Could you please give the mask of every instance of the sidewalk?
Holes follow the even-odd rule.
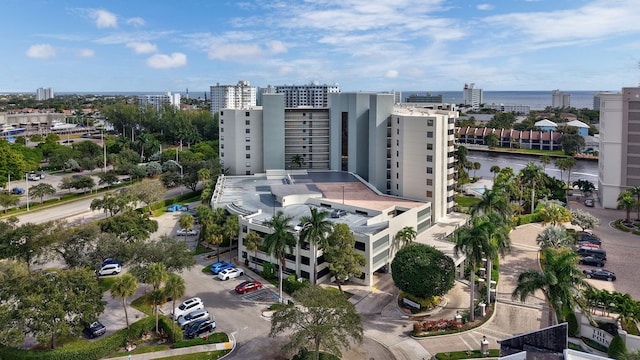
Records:
[[[132,354],[125,356],[110,359],[123,360],[133,359],[138,360],[146,360],[161,359],[167,357],[177,356],[196,353],[221,350],[234,350],[236,343],[231,339],[231,341],[226,343],[221,343],[201,345],[183,348],[166,350],[148,353],[138,354]]]

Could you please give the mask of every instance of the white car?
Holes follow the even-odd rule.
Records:
[[[101,267],[97,272],[98,276],[114,275],[118,274],[121,272],[122,268],[120,264],[115,263],[113,264],[106,264]]]
[[[217,277],[221,280],[227,280],[231,278],[235,278],[243,275],[244,273],[245,272],[241,269],[235,268],[229,268],[218,273]]]
[[[202,300],[198,297],[193,297],[182,302],[179,306],[174,309],[173,318],[178,319],[183,316],[191,312],[199,309],[203,309],[204,307]]]
[[[181,229],[180,229],[175,233],[179,236],[194,236],[198,234],[197,230],[191,229],[188,230],[183,228]]]
[[[188,326],[193,323],[199,320],[210,319],[210,315],[206,309],[199,309],[190,312],[183,316],[178,319],[178,326],[184,330]]]

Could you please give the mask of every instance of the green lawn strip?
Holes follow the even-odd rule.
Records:
[[[218,350],[214,351],[209,351],[205,352],[188,354],[159,358],[165,360],[211,360],[218,359],[230,352],[232,350]]]
[[[489,355],[483,356],[479,350],[467,351],[445,352],[436,354],[435,357],[439,360],[447,360],[468,359],[475,358],[492,357],[497,358],[499,355],[499,349],[489,349]]]
[[[455,197],[456,203],[461,207],[465,207],[467,208],[481,201],[481,198],[460,196],[459,195]]]
[[[144,295],[132,301],[131,306],[147,315],[151,316],[153,311],[152,306],[148,303],[147,299],[147,295]]]
[[[170,346],[165,344],[161,344],[161,345],[140,346],[133,350],[129,352],[128,351],[118,352],[113,354],[109,356],[109,358],[113,358],[117,357],[126,356],[130,354],[134,355],[136,354],[140,354],[154,352],[158,351],[169,350]]]
[[[215,332],[217,333],[209,334],[208,338],[200,337],[193,339],[178,341],[173,344],[172,348],[181,348],[195,346],[200,345],[220,343],[225,343],[229,341],[229,338],[227,334],[223,332]]]
[[[103,277],[99,279],[99,285],[103,292],[109,291],[111,287],[116,278],[117,277]]]

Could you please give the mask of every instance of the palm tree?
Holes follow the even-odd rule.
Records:
[[[497,213],[503,218],[503,222],[507,222],[507,220],[511,214],[511,209],[509,205],[509,200],[503,192],[496,191],[492,189],[485,189],[485,191],[479,202],[476,203],[471,206],[471,215]]]
[[[212,226],[215,224],[213,212],[209,206],[205,205],[201,205],[196,208],[196,215],[200,223],[201,227],[199,237],[200,240],[204,239],[208,227]]]
[[[244,242],[245,248],[249,251],[253,251],[254,253],[254,259],[257,258],[257,252],[260,248],[261,243],[262,239],[259,234],[254,231],[250,231],[245,237]],[[256,272],[257,270],[257,264],[256,266]]]
[[[494,165],[490,167],[490,172],[494,174],[493,177],[493,178],[494,183],[497,175],[500,171],[501,170],[499,166],[495,165]]]
[[[543,171],[546,171],[546,166],[550,164],[551,163],[551,159],[550,156],[546,155],[542,155],[539,160],[542,165],[543,169]]]
[[[397,232],[395,236],[395,240],[399,243],[401,243],[403,247],[409,244],[414,241],[417,236],[417,232],[414,228],[410,226],[406,226]],[[397,247],[400,248],[400,246]]]
[[[626,212],[626,218],[625,222],[630,224],[630,212],[634,207],[636,203],[634,198],[632,194],[629,190],[625,190],[620,193],[617,200],[618,209],[624,209]]]
[[[488,258],[494,256],[496,252],[495,248],[492,244],[492,236],[491,232],[493,224],[484,217],[475,217],[471,219],[470,224],[458,229],[455,234],[456,244],[454,248],[454,252],[456,256],[460,253],[465,253],[470,269],[470,311],[469,315],[472,322],[475,320],[475,273],[477,268],[482,262],[484,255]]]
[[[494,212],[487,215],[488,219],[492,226],[490,229],[491,241],[492,245],[498,253],[493,256],[487,256],[487,270],[486,278],[487,289],[486,297],[489,303],[491,300],[491,282],[492,264],[494,257],[498,255],[502,258],[511,251],[511,243],[509,233],[510,229],[507,223],[503,222],[503,218],[497,213]]]
[[[147,299],[148,303],[152,305],[154,310],[156,319],[155,324],[155,330],[157,334],[159,330],[159,315],[158,306],[163,303],[165,299],[165,295],[163,289],[157,289],[151,291],[148,295]]]
[[[520,172],[521,177],[523,181],[523,185],[528,185],[531,189],[531,213],[533,213],[535,209],[535,194],[536,186],[540,186],[543,185],[544,179],[544,173],[540,167],[531,162],[529,162]]]
[[[542,220],[543,225],[550,224],[554,226],[563,223],[571,221],[571,214],[564,206],[560,205],[557,201],[543,200],[541,203],[542,205],[539,211],[540,216]]]
[[[238,237],[239,231],[239,226],[238,219],[237,215],[233,215],[226,217],[224,224],[222,227],[222,233],[223,237],[229,239],[229,245],[232,246],[233,244],[233,239]]]
[[[630,193],[636,197],[637,219],[638,220],[640,221],[640,184],[629,189]]]
[[[292,232],[293,229],[289,222],[294,218],[290,216],[285,216],[282,211],[278,211],[274,217],[262,223],[272,229],[272,233],[266,235],[264,239],[264,246],[267,253],[279,260],[279,301],[282,301],[283,297],[282,287],[283,277],[283,271],[286,266],[286,260],[285,256],[288,250],[291,251],[296,242],[295,238]]]
[[[546,298],[550,309],[550,324],[553,324],[552,313],[555,313],[559,320],[563,320],[566,314],[571,311],[577,306],[586,311],[582,291],[591,287],[584,279],[584,275],[577,267],[578,255],[570,249],[557,249],[548,247],[543,249],[541,258],[543,258],[542,270],[528,270],[521,273],[518,278],[518,283],[511,296],[523,302],[538,290],[542,291]]]
[[[179,222],[180,227],[186,230],[187,230],[185,237],[188,238],[189,234],[188,230],[190,230],[193,228],[194,224],[195,223],[194,218],[191,214],[187,213],[183,213],[180,217],[178,222]]]
[[[573,244],[573,240],[564,227],[551,225],[545,228],[540,232],[536,238],[536,242],[539,244],[542,249],[549,247],[556,248],[562,248],[571,246]]]
[[[474,179],[476,176],[476,171],[481,169],[481,163],[479,162],[473,162],[472,169],[473,167],[474,173]]]
[[[220,263],[220,246],[224,239],[222,227],[215,223],[207,227],[203,234],[203,240],[207,243],[216,246],[217,260]]]
[[[129,323],[127,310],[126,303],[126,298],[130,296],[134,295],[137,289],[138,285],[137,279],[130,273],[125,273],[120,276],[116,277],[110,289],[111,294],[113,298],[118,298],[122,299],[122,304],[124,309],[127,328],[129,328]]]
[[[169,274],[169,275],[164,288],[164,292],[166,296],[172,298],[172,318],[175,319],[175,309],[176,299],[184,296],[186,291],[186,287],[184,279],[180,276],[176,274]],[[172,329],[173,339],[175,342],[175,321],[172,321]]]
[[[144,282],[152,285],[153,290],[149,295],[149,300],[153,306],[153,310],[156,315],[156,332],[158,332],[158,306],[163,302],[164,298],[164,293],[160,288],[167,278],[168,274],[165,265],[161,263],[154,263],[149,266],[145,274]]]
[[[324,210],[319,211],[317,208],[310,208],[310,215],[301,218],[301,222],[303,225],[299,238],[301,243],[307,242],[313,245],[312,255],[313,257],[313,280],[312,284],[315,285],[317,281],[317,249],[322,249],[326,247],[327,243],[326,244],[327,235],[333,231],[333,224],[329,219],[328,221],[329,212]]]

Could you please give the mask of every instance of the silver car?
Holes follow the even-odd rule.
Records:
[[[206,309],[198,309],[187,314],[179,318],[178,319],[178,324],[181,329],[185,329],[189,325],[196,321],[206,319],[210,319],[210,315]]]

